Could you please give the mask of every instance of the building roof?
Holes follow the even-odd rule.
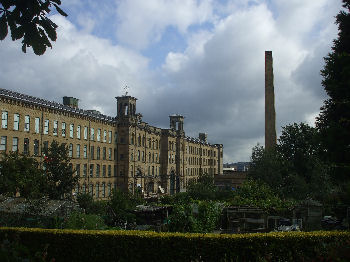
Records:
[[[101,114],[92,110],[85,110],[77,108],[70,107],[53,101],[49,101],[44,99],[39,98],[23,94],[9,90],[4,89],[0,88],[0,97],[3,97],[21,102],[35,105],[63,112],[69,112],[78,115],[93,118],[95,119],[112,123],[116,122],[116,118]]]

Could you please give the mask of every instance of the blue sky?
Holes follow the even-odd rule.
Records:
[[[58,25],[58,39],[50,50],[39,58],[30,52],[23,54],[20,49],[20,42],[13,42],[8,38],[0,43],[0,69],[1,87],[60,102],[65,95],[80,98],[80,108],[95,109],[112,116],[116,115],[116,103],[114,97],[122,94],[125,85],[130,86],[129,93],[138,98],[137,111],[142,113],[145,121],[152,125],[168,128],[169,123],[168,116],[174,113],[185,115],[185,134],[196,138],[199,132],[207,132],[209,142],[224,144],[224,162],[249,161],[252,147],[258,143],[264,144],[264,50],[272,50],[274,59],[277,131],[281,132],[281,127],[294,122],[313,123],[326,96],[321,85],[321,77],[319,73],[323,66],[323,58],[329,51],[337,32],[334,17],[342,7],[340,0],[190,0],[107,0],[103,1],[87,0],[62,0],[62,8],[69,16],[65,18],[54,13],[50,16]]]

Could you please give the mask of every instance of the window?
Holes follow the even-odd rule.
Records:
[[[69,157],[71,157],[72,159],[73,155],[73,144],[69,144]]]
[[[87,175],[87,164],[84,164],[83,167],[83,176],[86,177]]]
[[[108,177],[111,177],[111,165],[108,165]]]
[[[131,140],[130,144],[133,145],[134,145],[134,134],[131,135]]]
[[[94,146],[90,146],[90,155],[91,159],[94,159]]]
[[[134,157],[133,153],[131,153],[130,160],[133,161],[134,159]]]
[[[107,192],[109,198],[110,195],[111,197],[111,182],[110,184],[109,182],[107,191],[108,193]]]
[[[25,118],[24,131],[29,132],[30,130],[30,116],[28,115],[26,115]]]
[[[70,138],[73,138],[74,136],[74,124],[70,124]]]
[[[96,194],[96,198],[97,198],[101,197],[98,195],[100,195],[99,184],[98,182],[96,185],[96,189],[95,192],[96,190],[95,196]]]
[[[77,131],[76,135],[77,139],[80,139],[81,137],[81,127],[79,124],[77,127]]]
[[[1,136],[0,143],[0,150],[2,151],[6,151],[7,139],[7,137],[5,136]]]
[[[64,122],[62,122],[62,137],[65,137],[66,135],[66,123]]]
[[[101,129],[97,129],[97,141],[100,142],[101,136]]]
[[[103,160],[106,160],[106,147],[103,147]]]
[[[14,114],[14,118],[13,127],[14,130],[19,130],[19,126],[20,116],[19,114]]]
[[[104,130],[103,138],[103,142],[106,142],[107,136],[107,132],[108,131]]]
[[[84,145],[83,153],[83,157],[86,158],[87,158],[87,145]]]
[[[29,153],[29,140],[28,138],[24,138],[23,150],[23,154],[26,155],[30,154]]]
[[[138,139],[138,146],[141,146],[141,136],[139,134]]]
[[[47,152],[48,148],[48,141],[44,141],[43,144],[43,148],[44,152]]]
[[[114,177],[118,176],[117,175],[117,167],[118,166],[114,165]]]
[[[12,150],[13,152],[17,152],[18,150],[18,137],[13,137],[12,146]]]
[[[142,140],[142,146],[145,147],[145,137],[143,135]]]
[[[137,161],[140,161],[140,151],[138,149],[137,156]]]
[[[105,195],[105,182],[103,182],[102,185],[102,196],[104,199]]]
[[[53,135],[56,136],[58,135],[58,121],[54,121],[53,124]]]
[[[142,162],[146,161],[145,160],[145,155],[143,150],[142,152]]]
[[[155,154],[156,157],[155,162],[158,163],[158,153]]]
[[[80,164],[77,164],[76,167],[76,176],[80,177]]]
[[[112,160],[112,150],[110,147],[108,150],[108,159],[111,160]]]
[[[76,147],[76,157],[79,158],[80,158],[80,144],[77,144]]]
[[[112,141],[112,131],[109,131],[109,141],[107,142],[111,143]]]
[[[100,177],[100,166],[98,163],[96,166],[96,177]]]
[[[42,133],[47,134],[48,134],[49,130],[49,120],[45,120],[44,123],[44,132]]]
[[[90,131],[90,140],[94,141],[94,128],[91,128]]]
[[[93,195],[93,184],[90,184],[89,187],[89,193],[92,197]]]
[[[99,160],[100,159],[101,149],[99,146],[96,148],[96,159]]]
[[[94,169],[94,165],[92,164],[90,164],[90,177],[93,177]]]
[[[103,165],[102,168],[102,176],[105,177],[106,177],[106,165]]]
[[[6,111],[2,111],[2,128],[5,129],[8,127],[8,112]]]
[[[35,133],[40,133],[40,118],[36,117],[35,120]]]
[[[149,137],[148,142],[148,148],[151,148],[151,139]]]
[[[116,145],[118,142],[118,136],[116,131],[114,134],[114,141]]]
[[[76,184],[75,191],[78,195],[79,193],[79,184]]]
[[[85,195],[86,191],[86,185],[84,183],[82,186],[82,191]]]
[[[88,136],[88,127],[85,126],[84,129],[84,139],[87,140]]]
[[[154,166],[152,166],[152,176],[154,176]]]

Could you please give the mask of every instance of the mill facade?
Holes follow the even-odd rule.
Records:
[[[104,199],[109,197],[113,188],[133,192],[139,191],[146,195],[150,195],[158,193],[167,194],[173,194],[186,190],[189,181],[197,179],[200,174],[207,173],[214,176],[223,173],[223,144],[208,144],[206,134],[200,133],[198,138],[186,137],[184,129],[184,117],[180,115],[170,115],[170,129],[164,129],[152,126],[142,120],[142,115],[136,111],[136,98],[126,95],[117,97],[117,113],[115,117],[106,116],[95,110],[83,110],[78,107],[78,99],[70,97],[63,97],[63,104],[53,102],[4,89],[0,89],[0,105],[1,117],[0,140],[0,152],[16,151],[36,158],[40,162],[44,161],[43,149],[49,146],[53,139],[68,146],[72,167],[79,178],[79,183],[74,191],[88,193],[99,199]]]

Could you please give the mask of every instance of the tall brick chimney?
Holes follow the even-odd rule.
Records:
[[[270,150],[268,149],[273,149],[276,145],[277,138],[276,137],[276,131],[275,124],[276,118],[274,98],[274,83],[273,68],[273,64],[272,51],[265,51],[265,149]]]

